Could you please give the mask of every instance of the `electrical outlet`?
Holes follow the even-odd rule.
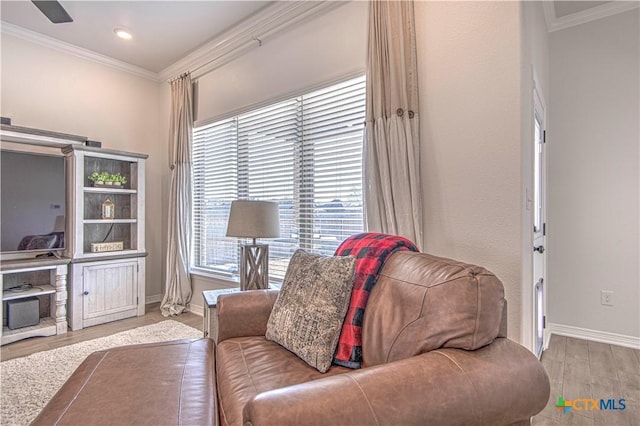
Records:
[[[608,291],[602,290],[601,293],[601,305],[609,306],[613,306],[613,291]]]

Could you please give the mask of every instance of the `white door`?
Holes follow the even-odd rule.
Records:
[[[544,342],[544,331],[546,323],[546,305],[545,246],[546,231],[545,212],[546,177],[545,168],[545,114],[544,103],[538,91],[534,86],[534,148],[533,163],[534,180],[533,203],[533,290],[533,317],[535,345],[535,353],[539,358],[542,353]]]

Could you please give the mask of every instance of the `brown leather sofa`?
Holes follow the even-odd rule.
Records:
[[[529,418],[543,409],[549,397],[549,380],[541,364],[531,352],[506,338],[506,309],[502,284],[493,274],[483,268],[425,254],[398,251],[387,261],[371,294],[365,313],[363,331],[363,369],[353,370],[334,365],[327,373],[322,374],[279,345],[265,339],[266,324],[277,295],[275,290],[252,291],[222,295],[218,301],[218,344],[214,347],[209,340],[171,342],[162,344],[133,346],[99,352],[89,357],[45,408],[33,424],[174,424],[189,425],[212,424],[233,425],[472,425],[529,424]]]

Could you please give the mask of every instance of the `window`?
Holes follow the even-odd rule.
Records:
[[[345,238],[363,230],[362,173],[362,152],[365,110],[365,80],[364,76],[194,129],[193,160],[193,269],[231,276],[238,274],[240,240],[225,237],[231,201],[235,199],[255,199],[279,202],[281,238],[264,240],[269,244],[269,271],[271,281],[282,281],[290,258],[297,248],[330,256]]]
[[[543,217],[543,196],[542,192],[543,180],[543,162],[544,132],[542,122],[536,109],[534,117],[534,126],[535,138],[534,142],[535,146],[534,159],[534,196],[533,200],[534,208],[534,233],[538,233],[542,231]]]

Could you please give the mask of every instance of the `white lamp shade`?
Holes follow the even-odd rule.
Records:
[[[226,236],[230,237],[249,238],[274,238],[280,236],[279,213],[277,202],[246,200],[236,200],[232,201],[227,229]]]

